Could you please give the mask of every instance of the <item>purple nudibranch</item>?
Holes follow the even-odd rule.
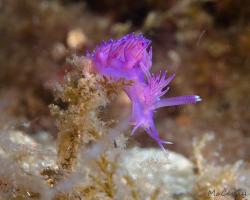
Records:
[[[159,108],[169,106],[173,106],[187,104],[192,104],[201,101],[200,97],[196,95],[162,98],[161,97],[166,94],[169,89],[168,84],[174,79],[174,75],[168,76],[166,72],[160,73],[156,75],[149,73],[152,66],[152,52],[151,41],[143,37],[143,35],[136,35],[133,33],[116,40],[110,40],[97,47],[93,53],[87,56],[93,61],[95,71],[96,71],[102,75],[116,79],[124,78],[124,79],[133,81],[133,86],[125,86],[124,90],[131,101],[132,106],[131,123],[134,127],[132,131],[132,135],[140,127],[144,128],[151,138],[152,137],[165,152],[164,144],[172,144],[170,142],[160,139],[153,119],[154,111]]]

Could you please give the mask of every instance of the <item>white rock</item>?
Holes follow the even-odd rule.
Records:
[[[191,200],[191,195],[194,184],[195,176],[193,172],[193,165],[188,159],[181,155],[173,152],[169,152],[169,155],[164,154],[162,150],[153,148],[149,149],[133,148],[125,153],[120,162],[122,169],[126,171],[134,180],[139,186],[139,190],[148,195],[152,194],[152,193],[156,188],[160,188],[161,194],[160,199],[166,199],[167,194],[169,200],[178,197],[178,199],[187,200]]]

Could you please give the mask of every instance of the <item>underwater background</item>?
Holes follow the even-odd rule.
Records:
[[[104,199],[193,200],[228,199],[245,200],[250,199],[250,92],[250,0],[138,0],[0,0],[0,167],[0,199]],[[104,77],[92,70],[93,64],[86,55],[93,50],[104,41],[120,38],[130,33],[141,34],[151,41],[153,52],[151,73],[167,71],[168,76],[176,74],[170,85],[167,97],[195,94],[201,97],[202,101],[194,105],[175,106],[162,108],[154,112],[154,119],[160,138],[174,143],[166,146],[169,155],[165,155],[157,143],[141,127],[131,136],[132,127],[129,120],[131,109],[131,102],[122,90],[133,82]]]

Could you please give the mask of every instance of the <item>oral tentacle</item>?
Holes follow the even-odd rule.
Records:
[[[154,108],[155,109],[157,109],[163,107],[174,106],[188,104],[193,104],[198,102],[202,100],[201,99],[199,96],[195,95],[191,95],[189,96],[185,96],[171,97],[163,99],[162,99],[159,101],[155,103]]]

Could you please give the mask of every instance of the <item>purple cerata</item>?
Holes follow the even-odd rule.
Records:
[[[196,95],[160,98],[167,93],[169,89],[168,84],[174,79],[174,75],[168,76],[166,72],[160,73],[155,75],[150,73],[150,71],[152,64],[152,52],[151,41],[143,37],[143,35],[136,35],[132,33],[116,40],[110,40],[97,47],[94,52],[87,56],[92,60],[95,71],[104,76],[110,77],[117,80],[122,78],[124,79],[133,81],[133,85],[124,87],[124,90],[131,101],[132,106],[131,123],[134,127],[132,131],[132,135],[140,127],[144,128],[149,135],[158,143],[161,148],[165,151],[164,144],[172,144],[170,142],[160,139],[153,118],[155,110],[162,107],[186,104],[192,104],[201,101],[200,97]]]

